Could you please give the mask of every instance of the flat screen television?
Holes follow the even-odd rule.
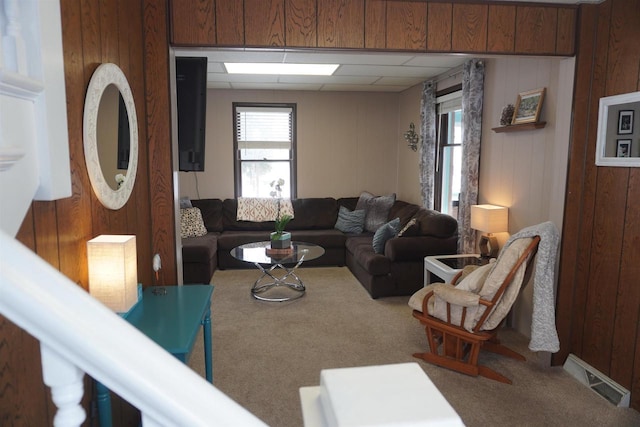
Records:
[[[207,57],[176,57],[176,80],[178,124],[179,171],[204,171],[205,165],[205,139],[206,115],[207,67]]]

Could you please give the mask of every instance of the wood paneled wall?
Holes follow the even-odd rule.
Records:
[[[595,167],[595,152],[599,98],[640,90],[640,0],[609,0],[598,5],[581,6],[579,26],[573,119],[557,306],[557,321],[562,350],[554,357],[554,362],[562,363],[570,352],[575,354],[631,391],[632,406],[640,410],[640,168]]]
[[[476,2],[431,2],[415,0],[170,0],[171,16],[171,43],[176,46],[225,46],[319,48],[341,48],[414,51],[425,52],[458,52],[551,55],[572,55],[574,51],[577,7],[568,5],[543,5]]]
[[[175,284],[176,279],[173,200],[169,109],[167,7],[165,0],[61,0],[61,8],[69,142],[72,178],[72,197],[53,202],[34,202],[18,234],[18,239],[80,286],[88,289],[87,276],[86,241],[100,234],[133,234],[137,235],[138,280],[146,286],[155,282],[152,272],[152,254],[160,252],[163,262],[159,284]],[[129,81],[134,97],[139,127],[139,161],[135,186],[130,200],[121,210],[114,211],[104,208],[93,194],[84,161],[83,142],[83,107],[88,82],[98,65],[107,62],[118,64]],[[49,398],[49,392],[42,382],[39,342],[0,315],[0,426],[22,425],[37,426],[51,425],[55,408]],[[136,411],[116,400],[114,404],[114,425],[135,425]],[[92,384],[86,376],[84,406],[89,415]]]

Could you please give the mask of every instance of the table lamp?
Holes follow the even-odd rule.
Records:
[[[88,269],[89,275],[89,290],[91,295],[117,313],[127,313],[135,304],[138,300],[136,237],[131,235],[101,235],[87,242]]]
[[[489,204],[484,204],[480,205],[471,205],[471,228],[482,232],[489,233],[481,235],[479,245],[481,257],[497,257],[499,249],[497,240],[493,233],[508,231],[508,208]]]

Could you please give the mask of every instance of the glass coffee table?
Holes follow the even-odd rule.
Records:
[[[260,277],[256,280],[251,289],[252,296],[259,300],[281,302],[299,298],[303,296],[306,290],[304,284],[294,272],[304,261],[316,259],[323,255],[325,251],[321,246],[310,243],[291,241],[291,251],[280,251],[276,253],[268,254],[267,251],[270,247],[270,241],[262,241],[242,245],[234,248],[230,252],[231,256],[241,261],[253,263],[261,272]]]

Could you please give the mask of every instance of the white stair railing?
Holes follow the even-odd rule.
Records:
[[[54,426],[80,426],[87,416],[80,403],[83,393],[82,376],[86,373],[112,390],[141,411],[143,424],[147,426],[261,426],[265,424],[152,341],[13,238],[0,230],[0,313],[40,341],[44,381],[52,390],[52,398],[58,409],[54,419]]]

